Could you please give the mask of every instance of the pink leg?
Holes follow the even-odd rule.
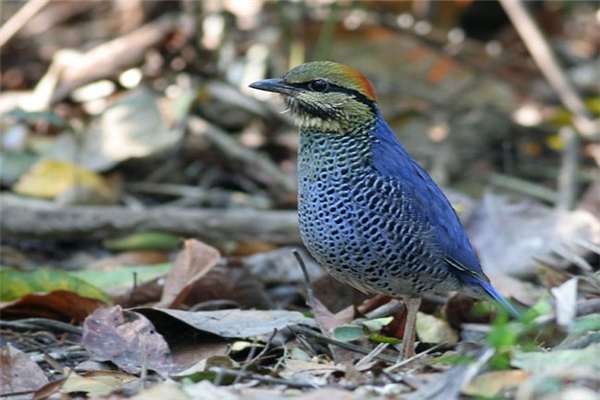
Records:
[[[407,316],[403,339],[402,351],[399,358],[404,359],[412,357],[415,355],[414,349],[416,316],[421,304],[421,298],[402,297],[407,309]]]

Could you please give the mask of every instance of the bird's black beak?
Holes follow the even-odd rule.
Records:
[[[248,86],[259,90],[285,94],[289,95],[296,91],[296,88],[288,84],[281,78],[276,78],[272,79],[267,79],[254,82]]]

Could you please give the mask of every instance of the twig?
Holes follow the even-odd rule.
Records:
[[[551,253],[553,253],[567,260],[580,268],[584,271],[591,273],[594,271],[593,267],[589,264],[587,260],[581,256],[575,253],[568,248],[560,244],[555,246],[551,249]]]
[[[296,388],[318,388],[318,386],[312,384],[299,382],[295,382],[279,378],[252,373],[245,371],[240,371],[232,370],[220,367],[211,367],[209,370],[214,372],[221,376],[225,376],[227,375],[235,377],[239,377],[249,379],[253,379],[264,383],[273,384],[278,384]]]
[[[376,357],[382,353],[390,344],[391,343],[379,343],[372,351],[356,363],[355,368],[358,368],[369,363],[370,362]]]
[[[574,114],[574,125],[580,134],[589,139],[599,136],[599,129],[580,97],[562,69],[549,44],[527,9],[521,0],[499,0],[501,4],[543,75],[557,94],[564,106]]]
[[[248,206],[255,209],[264,209],[269,208],[271,201],[266,196],[252,195],[239,191],[228,190],[217,188],[205,189],[197,186],[148,182],[138,182],[127,185],[126,189],[135,192],[176,196],[194,199],[204,203],[217,204],[230,203],[239,206]]]
[[[65,366],[63,365],[57,360],[49,354],[45,352],[42,353],[44,361],[57,371],[63,371],[65,370]]]
[[[31,330],[36,329],[47,330],[57,332],[66,332],[82,336],[84,330],[80,327],[74,326],[63,322],[42,318],[29,318],[27,319],[23,319],[16,321],[10,321],[0,320],[0,328],[4,328],[24,330]]]
[[[516,167],[515,174],[526,176],[533,178],[551,179],[556,180],[560,173],[560,168],[547,164],[526,164],[522,163]],[[598,177],[598,170],[591,167],[580,166],[577,172],[577,179],[579,183],[592,183],[597,181]]]
[[[68,348],[58,351],[45,353],[33,354],[28,355],[34,362],[39,363],[46,362],[45,356],[47,355],[51,356],[54,360],[60,361],[63,360],[67,360],[77,358],[89,358],[89,353],[84,349],[80,346],[72,346]]]
[[[556,207],[559,210],[571,210],[574,208],[578,191],[578,176],[577,176],[579,160],[579,137],[571,127],[565,126],[560,130],[560,134],[564,147],[562,153],[562,160],[560,172],[558,178],[558,191],[559,195]]]
[[[577,304],[576,309],[576,316],[582,316],[600,312],[600,298],[597,298],[585,301],[584,301]],[[556,313],[551,313],[537,317],[533,322],[540,325],[546,325],[552,323],[556,320]]]
[[[488,178],[491,184],[497,186],[501,187],[533,197],[553,204],[557,202],[558,197],[558,193],[543,186],[518,178],[498,173],[492,173]]]
[[[312,330],[298,325],[294,326],[289,327],[294,333],[298,334],[302,334],[308,336],[326,343],[334,345],[360,354],[368,355],[371,351],[362,347],[332,339],[327,337]],[[378,354],[375,358],[391,363],[395,363],[398,359],[384,355]]]
[[[13,16],[0,27],[0,48],[2,47],[40,11],[49,3],[49,0],[29,0],[26,4],[21,7]]]
[[[331,47],[334,38],[337,22],[336,14],[339,7],[339,2],[331,2],[328,15],[325,21],[321,26],[321,27],[315,48],[314,59],[318,60],[323,59],[327,59],[331,51]]]
[[[444,345],[444,343],[440,343],[426,350],[411,357],[396,363],[384,369],[384,372],[389,373],[390,373],[401,367],[410,363],[419,358],[420,358],[425,355],[436,350]]]
[[[30,107],[34,109],[43,109],[64,99],[77,87],[96,80],[112,76],[138,63],[142,60],[148,49],[160,43],[172,32],[176,30],[185,31],[186,22],[190,19],[186,16],[181,17],[174,14],[167,14],[125,35],[99,45],[82,54],[71,51],[61,51],[56,54],[47,72],[37,85],[34,91],[35,104]]]
[[[125,308],[129,308],[133,306],[133,301],[134,295],[137,289],[138,282],[137,281],[137,272],[134,271],[133,274],[133,286],[126,304]]]
[[[263,349],[259,353],[255,358],[254,354],[256,349],[256,345],[258,344],[258,340],[256,337],[253,341],[253,344],[250,350],[245,362],[240,371],[242,372],[246,372],[248,367],[250,366],[257,360],[265,354],[268,350],[270,346],[271,342],[279,330],[275,329],[272,333]],[[237,375],[234,381],[234,384],[239,382],[242,378],[242,375]]]
[[[190,310],[194,312],[201,311],[206,311],[222,309],[233,308],[243,308],[238,302],[232,300],[224,299],[216,299],[214,300],[210,300],[198,303],[191,307]]]
[[[303,260],[301,255],[296,249],[292,249],[292,253],[296,259],[303,273],[304,278],[307,292],[307,298],[310,308],[314,310],[316,305],[314,293],[312,285],[308,271],[306,265]]]
[[[146,336],[138,333],[138,341],[140,345],[140,350],[142,358],[141,361],[141,370],[139,382],[141,391],[145,388],[148,372],[147,367],[147,357],[148,355],[146,349],[146,342],[145,340]]]
[[[189,122],[189,128],[193,134],[202,135],[216,147],[225,158],[229,159],[236,168],[266,186],[271,193],[276,196],[281,196],[293,192],[296,188],[295,182],[278,167],[271,159],[260,153],[242,145],[228,134],[217,126],[197,117],[190,117]]]
[[[27,390],[23,391],[14,392],[6,393],[2,393],[1,395],[3,399],[6,398],[19,396],[23,396],[31,394],[35,394],[38,390]],[[29,398],[33,398],[28,396],[27,396]]]
[[[396,299],[392,299],[387,303],[365,314],[366,319],[375,319],[390,316],[391,314],[403,312],[404,308],[404,303]]]
[[[271,345],[272,342],[276,335],[277,335],[278,331],[276,328],[273,332],[267,341],[263,349],[253,358],[248,362],[246,364],[243,369],[253,364],[258,360],[270,349]]]
[[[600,255],[600,246],[588,240],[576,239],[575,238],[574,243],[574,244],[578,245],[586,249],[595,254]]]

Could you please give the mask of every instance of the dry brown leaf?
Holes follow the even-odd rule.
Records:
[[[217,337],[204,337],[200,338],[197,336],[187,335],[184,337],[168,337],[166,338],[171,348],[174,362],[177,366],[179,371],[189,368],[201,360],[216,356],[223,356],[227,354],[231,343]]]
[[[63,290],[57,290],[52,292],[44,294],[32,294],[25,296],[18,300],[1,304],[0,308],[3,314],[9,314],[13,316],[39,317],[53,319],[68,322],[81,322],[96,309],[108,305],[100,300],[81,296],[74,292]]]
[[[9,343],[0,350],[0,397],[7,398],[1,395],[19,392],[30,391],[34,391],[47,384],[48,380],[43,371],[29,356],[14,347]],[[10,399],[22,400],[31,398],[30,394],[20,396],[11,396]]]
[[[220,257],[218,250],[195,239],[189,239],[184,242],[184,248],[177,257],[173,267],[167,277],[160,302],[155,307],[177,308],[181,305],[188,295],[191,289],[196,282],[206,275],[209,270],[216,264]]]
[[[151,322],[141,314],[135,312],[124,310],[119,306],[98,309],[84,321],[82,343],[86,350],[92,353],[95,359],[101,361],[111,361],[129,373],[138,373],[145,368],[164,374],[168,373],[172,368],[172,360],[169,348],[165,340],[155,329]]]
[[[301,324],[311,326],[315,325],[314,320],[303,316],[300,312],[277,310],[244,310],[234,309],[215,311],[192,312],[168,309],[146,308],[138,308],[134,310],[144,315],[150,319],[159,331],[171,328],[179,321],[197,330],[214,334],[226,338],[246,338],[261,335],[271,335],[275,329],[281,330],[290,325]]]
[[[229,300],[236,303],[236,307],[247,309],[268,309],[272,308],[271,302],[265,291],[263,284],[257,278],[244,268],[238,268],[226,266],[215,266],[204,277],[193,284],[184,304],[191,306],[216,300]]]

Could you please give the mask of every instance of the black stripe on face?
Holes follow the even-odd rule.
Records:
[[[329,82],[329,87],[326,91],[318,92],[313,91],[309,88],[309,84],[314,81],[306,81],[308,82],[292,83],[287,83],[291,86],[311,92],[318,93],[326,93],[337,92],[344,93],[348,94],[352,96],[358,101],[368,106],[373,110],[375,110],[375,102],[356,90],[347,88],[330,83]]]

